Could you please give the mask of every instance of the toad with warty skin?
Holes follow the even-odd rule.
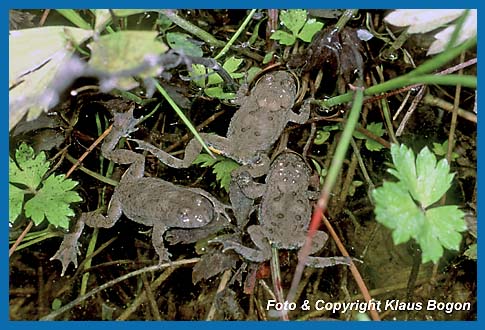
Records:
[[[119,220],[122,214],[131,220],[144,225],[153,227],[152,234],[152,243],[159,257],[159,263],[170,260],[170,254],[164,244],[163,234],[170,228],[201,228],[218,221],[221,214],[229,221],[229,217],[225,211],[229,207],[221,203],[214,197],[202,189],[181,187],[155,177],[144,177],[144,168],[145,156],[126,149],[114,150],[120,138],[134,131],[136,125],[141,120],[133,118],[133,108],[129,112],[116,114],[113,129],[104,141],[101,149],[104,157],[119,164],[131,164],[115,188],[109,204],[106,216],[101,214],[96,211],[83,213],[77,222],[73,231],[65,236],[58,251],[50,260],[57,259],[61,261],[63,269],[62,275],[72,261],[77,268],[78,239],[85,225],[96,228],[110,228]]]

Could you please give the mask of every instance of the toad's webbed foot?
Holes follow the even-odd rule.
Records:
[[[83,230],[85,223],[79,219],[76,223],[71,233],[65,234],[62,242],[58,250],[55,255],[50,258],[51,261],[56,259],[60,261],[62,265],[62,269],[61,276],[63,276],[69,265],[72,261],[76,269],[78,267],[77,256],[79,253],[79,246],[78,240]]]

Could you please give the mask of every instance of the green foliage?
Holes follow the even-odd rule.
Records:
[[[220,183],[220,186],[228,192],[231,179],[231,172],[240,166],[236,162],[228,158],[218,155],[214,160],[210,155],[206,154],[201,154],[194,160],[193,164],[200,164],[201,167],[213,167],[213,172],[216,176],[216,180]]]
[[[470,259],[475,260],[477,260],[477,245],[478,244],[474,243],[470,245],[469,246],[465,252],[464,251],[464,255]]]
[[[338,125],[327,125],[329,126],[324,126],[323,128],[317,131],[316,136],[313,142],[313,143],[317,145],[321,145],[326,142],[329,138],[331,134],[329,133],[332,131],[337,130],[341,127]]]
[[[153,55],[157,56],[167,51],[168,47],[157,39],[157,31],[120,31],[111,34],[103,35],[88,45],[91,50],[91,56],[89,62],[92,68],[100,70],[109,73],[119,72],[125,70],[136,68],[144,61],[147,55]],[[137,87],[138,83],[132,77],[125,77],[116,81],[116,88],[127,90]],[[159,75],[158,69],[154,68],[138,74],[142,78]]]
[[[198,45],[191,41],[189,41],[193,38],[189,34],[176,32],[170,32],[166,34],[166,39],[168,44],[172,49],[177,50],[181,50],[187,55],[197,57],[202,57],[203,53],[202,48]]]
[[[437,143],[433,143],[433,152],[438,156],[446,156],[446,155],[448,151],[448,140],[446,140],[441,144]],[[452,155],[451,159],[454,160],[456,160],[459,156],[457,153],[453,152],[452,151]]]
[[[203,88],[206,95],[210,97],[221,99],[234,99],[236,95],[235,93],[226,93],[223,89],[223,81],[221,77],[211,69],[207,69],[205,66],[197,64],[192,64],[192,70],[189,74],[194,79],[194,83],[199,87]],[[224,62],[223,67],[234,80],[242,78],[245,74],[238,72],[236,72],[244,60],[234,57],[230,57]]]
[[[366,139],[365,144],[366,148],[370,151],[377,151],[381,150],[384,146],[377,142],[369,138],[365,135],[360,132],[356,131],[354,131],[353,136],[358,139]],[[377,123],[371,123],[366,126],[366,129],[370,132],[377,136],[381,137],[384,135],[385,131],[383,127],[381,122]]]
[[[429,207],[440,199],[450,187],[454,175],[449,172],[449,166],[445,158],[437,162],[435,157],[425,146],[416,158],[412,150],[403,145],[399,146],[394,143],[391,147],[391,153],[395,168],[387,170],[400,180],[396,182],[384,182],[383,186],[373,191],[373,195],[376,204],[375,211],[377,221],[393,230],[393,238],[395,245],[408,241],[411,237],[418,242],[422,250],[422,262],[432,261],[436,264],[443,253],[443,247],[452,250],[458,250],[461,239],[461,232],[467,229],[464,219],[464,213],[455,205],[451,205],[435,207]]]
[[[46,217],[50,224],[64,228],[68,228],[69,224],[69,217],[75,215],[70,207],[70,203],[82,201],[77,192],[71,190],[77,185],[77,182],[70,179],[65,179],[63,175],[58,175],[52,174],[45,179],[44,177],[49,168],[50,163],[46,161],[46,157],[44,151],[35,156],[32,148],[24,143],[16,150],[15,158],[16,162],[10,157],[9,164],[9,220],[12,224],[21,213],[23,207],[26,218],[31,218],[35,225],[39,225]],[[24,203],[25,195],[34,195],[29,199]],[[20,185],[26,188],[19,188]]]
[[[278,30],[273,33],[270,38],[276,40],[283,45],[293,45],[298,38],[306,42],[310,42],[312,39],[315,33],[322,29],[323,23],[319,22],[314,19],[307,19],[307,14],[306,10],[296,9],[286,11],[284,10],[280,12],[280,19],[282,23],[291,33],[289,33],[283,30]]]
[[[328,171],[318,163],[315,159],[311,159],[311,160],[315,167],[315,169],[319,176],[319,181],[320,187],[323,186],[324,181],[326,174],[327,176]]]

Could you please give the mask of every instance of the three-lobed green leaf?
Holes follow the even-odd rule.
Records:
[[[467,229],[464,219],[464,213],[455,205],[450,205],[431,208],[429,207],[439,200],[450,187],[454,175],[449,172],[449,165],[444,159],[437,162],[436,157],[425,146],[416,158],[412,150],[403,145],[391,145],[391,152],[395,168],[387,170],[400,180],[399,182],[385,182],[383,186],[374,190],[373,195],[376,203],[375,212],[377,221],[393,230],[393,239],[395,244],[406,242],[411,238],[415,239],[421,246],[423,263],[429,261],[437,262],[443,253],[443,247],[452,250],[458,250],[461,239],[461,232]]]

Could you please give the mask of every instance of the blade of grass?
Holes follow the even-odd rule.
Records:
[[[435,80],[430,78],[428,74],[444,65],[455,58],[468,49],[476,45],[476,37],[466,41],[460,45],[444,52],[425,62],[409,73],[380,84],[367,88],[364,93],[365,96],[373,96],[387,91],[391,89],[397,89],[414,83],[420,80],[419,76],[423,77],[423,82],[430,83],[441,84],[439,83],[456,85],[460,84],[463,86],[476,86],[476,79],[466,78],[458,78],[458,75],[450,75],[453,77],[444,79],[440,78]],[[353,96],[353,92],[349,92],[323,101],[317,100],[313,102],[324,108],[328,108],[351,101]],[[437,79],[438,75],[430,75]],[[458,79],[454,82],[453,84],[453,79]]]
[[[156,81],[155,85],[157,89],[162,95],[169,103],[175,111],[197,140],[201,143],[203,147],[206,151],[211,157],[215,158],[215,157],[203,140],[198,133],[195,127],[185,115],[183,112],[173,100],[170,96],[161,85],[157,82]]]
[[[213,58],[216,60],[225,55],[225,54],[240,35],[244,30],[248,24],[255,13],[257,9],[253,9],[248,15],[244,21],[238,29],[220,52]]]
[[[76,26],[80,28],[89,30],[92,29],[91,25],[82,18],[75,10],[69,9],[56,9],[56,11]]]

